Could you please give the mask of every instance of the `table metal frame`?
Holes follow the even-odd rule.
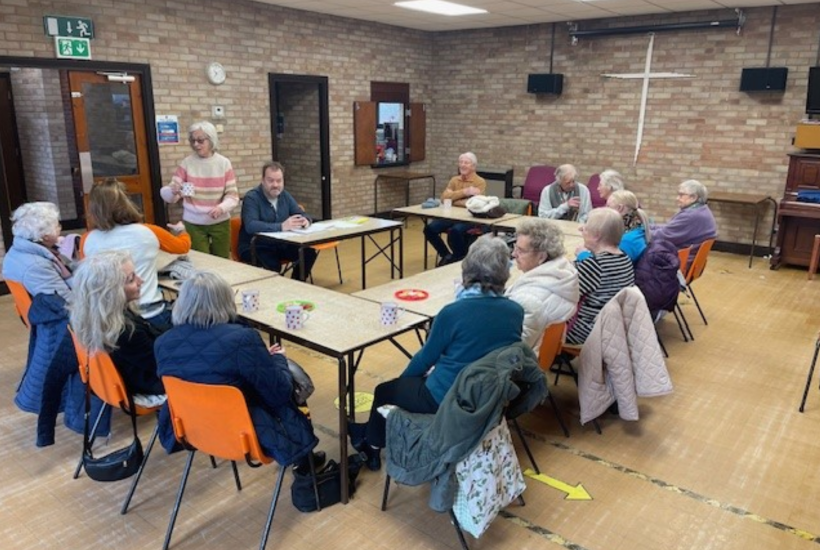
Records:
[[[766,204],[768,201],[774,206],[774,212],[773,219],[769,237],[769,255],[773,253],[772,243],[775,232],[775,226],[777,218],[777,202],[770,196],[741,193],[723,192],[716,191],[709,193],[708,202],[716,202],[731,204],[737,204],[749,206],[754,206],[756,214],[748,267],[751,268],[753,261],[761,215],[765,210]]]
[[[405,181],[405,205],[409,207],[410,193],[410,182],[416,180],[431,179],[430,198],[436,198],[435,190],[436,184],[435,174],[430,173],[396,172],[386,173],[378,174],[374,180],[374,213],[379,214],[378,203],[378,185],[380,180],[384,180]]]

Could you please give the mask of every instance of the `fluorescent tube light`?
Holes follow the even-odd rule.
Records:
[[[487,10],[472,7],[441,0],[415,0],[413,1],[407,1],[397,2],[393,5],[400,7],[420,11],[441,15],[453,16],[477,14],[487,13]]]

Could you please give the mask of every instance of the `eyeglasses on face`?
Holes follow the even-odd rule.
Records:
[[[533,251],[530,249],[521,248],[516,243],[513,248],[513,251],[519,254],[528,254]]]
[[[189,138],[189,143],[192,144],[202,144],[209,140],[210,139],[206,137],[204,138]]]

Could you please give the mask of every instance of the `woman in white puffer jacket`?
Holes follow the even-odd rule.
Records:
[[[525,312],[522,335],[522,341],[531,346],[537,355],[545,328],[549,325],[569,320],[574,315],[579,299],[579,286],[577,272],[573,264],[564,257],[563,235],[558,226],[545,219],[533,218],[524,221],[517,227],[517,240],[512,254],[518,268],[522,273],[505,291],[506,296],[520,304]]]

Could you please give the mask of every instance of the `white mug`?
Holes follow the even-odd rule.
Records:
[[[195,192],[195,188],[193,183],[189,182],[183,182],[181,186],[181,194],[185,197],[189,197],[194,196]]]
[[[290,305],[286,307],[285,314],[286,327],[290,330],[298,330],[303,328],[305,323],[309,318],[309,314],[302,306],[297,304],[298,305]]]
[[[260,303],[260,291],[252,289],[250,290],[243,290],[241,294],[242,300],[242,311],[245,313],[252,313],[258,311]]]
[[[404,312],[404,308],[400,308],[395,302],[385,302],[381,304],[380,315],[380,321],[382,325],[387,326],[396,324],[397,320]]]
[[[446,209],[451,209],[452,205],[452,199],[444,199],[443,202],[443,208]]]

